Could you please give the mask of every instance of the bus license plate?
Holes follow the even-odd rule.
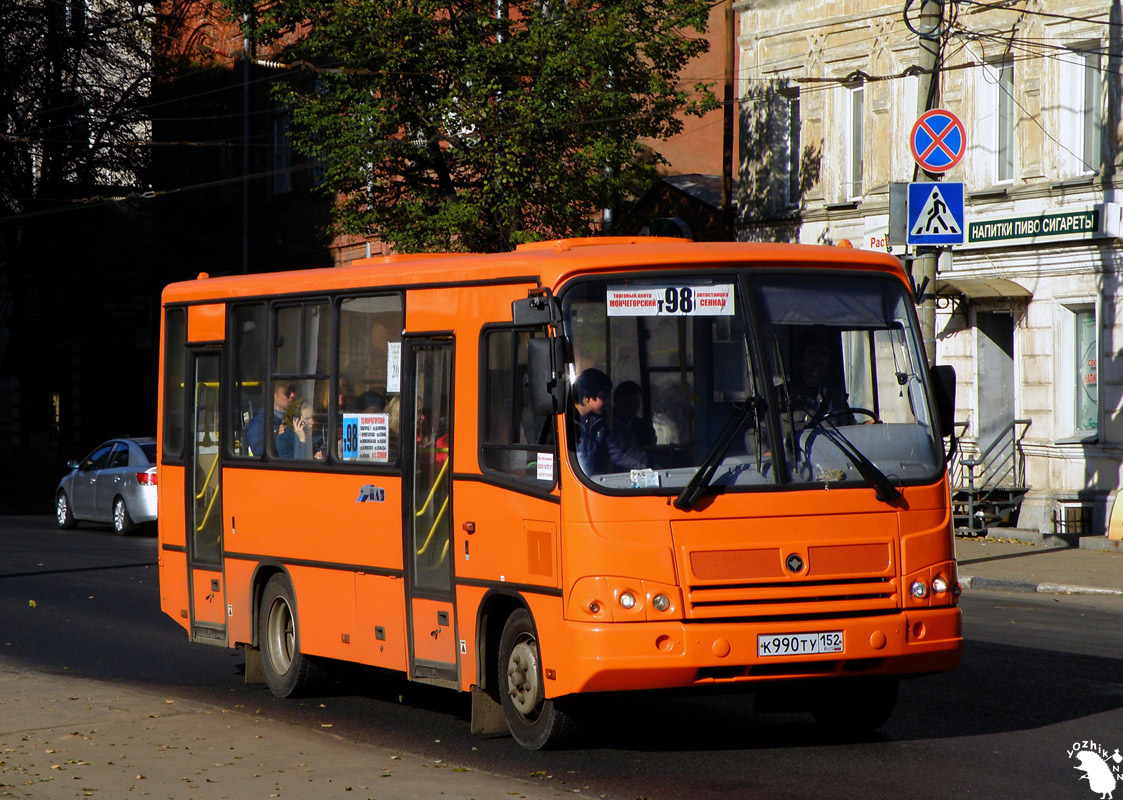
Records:
[[[766,657],[819,654],[826,653],[842,653],[844,649],[844,640],[842,631],[803,633],[772,635],[758,635],[758,657]]]

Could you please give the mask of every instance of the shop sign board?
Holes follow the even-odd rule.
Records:
[[[1085,208],[1016,216],[991,216],[973,219],[968,223],[964,247],[998,247],[1012,245],[1066,241],[1120,235],[1119,224],[1120,208],[1119,204],[1103,204]]]

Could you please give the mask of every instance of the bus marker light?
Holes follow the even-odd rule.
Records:
[[[619,596],[619,604],[625,609],[631,609],[635,607],[636,601],[634,594],[630,592],[626,591]]]
[[[596,615],[600,613],[601,609],[600,605],[597,601],[593,601],[588,604],[588,610],[591,614]]]
[[[670,599],[664,594],[660,593],[655,596],[652,602],[653,606],[657,611],[664,612],[670,607]]]
[[[928,591],[928,586],[922,581],[918,580],[913,582],[910,588],[910,592],[913,597],[917,599],[923,599],[927,597]]]

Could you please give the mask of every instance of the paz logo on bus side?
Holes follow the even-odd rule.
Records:
[[[910,137],[910,145],[913,157],[923,170],[933,173],[941,173],[951,169],[959,163],[965,152],[966,135],[962,122],[951,112],[941,109],[933,109],[924,113],[914,124]]]
[[[375,502],[380,503],[385,502],[385,489],[372,485],[366,485],[361,488],[360,494],[356,502]]]

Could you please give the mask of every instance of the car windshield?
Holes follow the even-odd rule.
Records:
[[[565,330],[573,346],[574,362],[569,410],[570,444],[578,468],[594,485],[605,489],[686,493],[792,485],[871,485],[883,478],[896,486],[935,477],[943,465],[942,451],[934,437],[923,356],[915,332],[910,298],[901,282],[871,273],[803,272],[667,275],[633,280],[610,279],[582,282],[562,296]]]

